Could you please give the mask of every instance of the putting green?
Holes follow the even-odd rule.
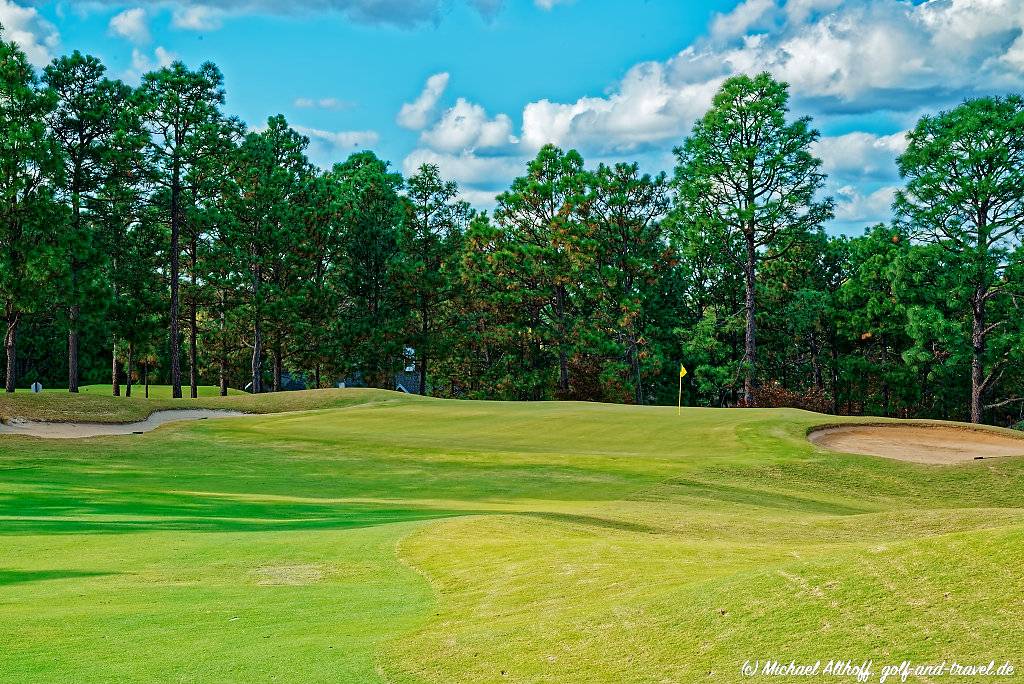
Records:
[[[686,682],[740,680],[745,659],[969,661],[1009,660],[1024,669],[1024,508],[1024,459],[1010,458],[940,468],[825,451],[807,442],[807,429],[829,420],[791,410],[686,410],[566,403],[513,404],[441,401],[367,390],[333,390],[257,397],[243,396],[171,403],[176,407],[231,408],[275,414],[165,426],[145,435],[59,441],[0,436],[0,681]],[[131,419],[170,402],[45,395],[0,399],[0,416]]]

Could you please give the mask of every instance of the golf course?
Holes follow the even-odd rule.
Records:
[[[1024,458],[1009,455],[940,466],[834,451],[808,441],[810,430],[844,420],[791,409],[685,409],[562,402],[504,403],[432,399],[379,390],[330,390],[176,400],[108,397],[86,388],[81,395],[21,393],[0,399],[0,418],[10,420],[133,422],[166,408],[230,410],[254,415],[166,424],[144,434],[61,440],[0,433],[0,682],[656,682],[741,681],[744,661],[874,660],[876,664],[903,662],[1024,663]]]

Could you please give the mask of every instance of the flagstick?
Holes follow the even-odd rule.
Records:
[[[682,374],[680,374],[679,381],[679,391],[677,411],[677,415],[681,416],[681,404],[682,382]]]

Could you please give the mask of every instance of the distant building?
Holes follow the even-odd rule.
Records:
[[[406,346],[403,370],[396,373],[393,378],[393,385],[394,390],[410,394],[421,394],[420,378],[415,357],[415,350]],[[367,387],[363,373],[358,371],[336,383],[336,387]]]
[[[418,372],[403,371],[396,373],[393,377],[393,388],[397,391],[409,394],[420,394],[420,389],[419,376]],[[340,388],[364,388],[368,386],[361,372],[355,372],[335,384]]]

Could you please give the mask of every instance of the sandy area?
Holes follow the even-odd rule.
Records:
[[[1024,455],[1024,440],[994,432],[939,426],[894,424],[890,425],[850,426],[834,427],[814,431],[809,436],[809,440],[816,445],[840,452],[871,455],[924,464],[953,464],[997,457]]]
[[[8,434],[58,439],[66,439],[118,435],[127,435],[148,432],[166,423],[181,421],[244,416],[248,414],[234,411],[199,409],[169,410],[154,412],[146,420],[133,423],[119,424],[44,422],[14,419],[6,423],[0,423],[0,434]]]

